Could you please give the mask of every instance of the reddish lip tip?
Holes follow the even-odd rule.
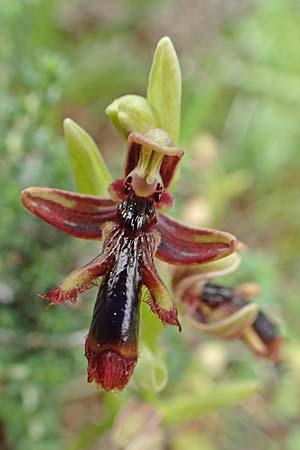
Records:
[[[127,384],[132,374],[138,358],[127,358],[111,350],[105,350],[98,353],[94,352],[89,349],[89,339],[87,337],[85,354],[88,360],[88,382],[90,383],[94,382],[102,387],[106,391],[115,390],[113,389],[122,390]]]

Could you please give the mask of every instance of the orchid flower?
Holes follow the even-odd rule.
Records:
[[[245,284],[232,288],[213,283],[209,280],[217,276],[222,276],[236,269],[239,263],[239,255],[235,253],[217,262],[202,265],[202,267],[188,267],[176,268],[173,272],[173,287],[177,301],[183,304],[183,314],[191,325],[200,331],[224,339],[242,339],[257,356],[268,359],[279,364],[282,360],[281,352],[282,338],[279,336],[277,326],[251,299],[257,295],[259,291],[257,286],[252,284]]]
[[[183,151],[171,146],[165,132],[158,130],[151,130],[146,136],[135,133],[128,135],[129,148],[124,178],[112,183],[110,187],[112,198],[102,198],[43,187],[34,187],[23,190],[22,201],[27,209],[56,228],[70,235],[85,239],[104,240],[102,252],[94,260],[82,267],[75,270],[53,289],[43,296],[53,304],[60,304],[68,300],[75,304],[77,295],[99,283],[99,278],[103,277],[95,307],[91,326],[86,342],[86,354],[88,361],[88,381],[94,381],[107,390],[115,388],[122,389],[127,382],[136,364],[138,355],[137,345],[139,321],[139,306],[142,285],[148,289],[150,309],[162,320],[163,324],[174,325],[181,329],[173,297],[157,273],[154,262],[154,256],[171,264],[192,266],[217,260],[236,251],[238,244],[237,239],[229,233],[208,229],[197,229],[189,227],[158,210],[161,206],[170,203],[171,196],[167,190]]]
[[[181,74],[175,50],[169,38],[165,37],[160,40],[157,46],[149,78],[147,97],[128,95],[115,100],[106,110],[108,116],[128,142],[127,155],[123,177],[111,183],[109,189],[110,199],[88,194],[99,192],[100,184],[107,186],[108,171],[100,171],[104,176],[96,176],[96,166],[104,164],[94,142],[83,130],[70,119],[65,120],[65,131],[76,181],[82,194],[44,187],[34,187],[23,190],[22,201],[27,209],[59,230],[79,238],[104,241],[99,255],[90,262],[74,271],[43,297],[53,304],[61,304],[68,300],[75,304],[78,295],[101,281],[90,328],[85,344],[85,354],[88,360],[88,381],[97,383],[106,390],[121,389],[127,384],[138,358],[139,309],[143,288],[148,291],[147,301],[153,313],[157,315],[163,324],[181,327],[173,297],[157,272],[154,261],[156,257],[170,264],[189,267],[214,262],[234,253],[239,245],[237,239],[229,233],[208,229],[191,228],[163,213],[160,209],[172,206],[173,199],[168,189],[184,152],[176,146],[180,124]]]

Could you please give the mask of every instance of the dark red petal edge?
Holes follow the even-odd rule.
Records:
[[[181,326],[178,317],[178,312],[174,300],[169,291],[160,277],[155,267],[153,257],[155,240],[152,236],[148,236],[147,245],[145,245],[139,262],[140,264],[140,272],[143,284],[146,286],[150,294],[148,303],[153,313],[155,313],[160,319],[164,325],[173,325],[178,327],[181,332]]]
[[[87,239],[101,239],[102,235],[102,228],[105,223],[109,221],[116,221],[116,204],[109,198],[105,199],[61,190],[42,187],[34,187],[26,189],[22,192],[22,203],[31,212],[56,228],[66,233],[76,237]]]
[[[155,255],[162,260],[174,265],[195,265],[219,259],[228,255],[237,250],[239,244],[237,239],[232,235],[225,232],[209,229],[198,229],[189,227],[165,214],[158,212],[157,216],[158,222],[156,227],[161,235],[161,240],[159,244]]]

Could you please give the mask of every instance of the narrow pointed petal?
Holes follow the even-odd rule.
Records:
[[[23,190],[22,194],[22,203],[31,212],[56,228],[66,233],[79,238],[100,240],[102,237],[102,231],[103,225],[107,222],[112,222],[116,221],[116,204],[110,199],[104,199],[93,196],[84,195],[57,189],[53,189],[44,187],[34,187]]]
[[[147,250],[142,257],[140,270],[143,284],[148,288],[150,295],[150,299],[149,304],[151,309],[161,320],[163,324],[174,325],[178,327],[181,332],[181,326],[178,319],[177,309],[173,299],[167,288],[159,276],[154,265],[153,259],[150,253]]]
[[[157,229],[161,235],[161,240],[156,252],[156,256],[162,260],[175,265],[195,265],[220,259],[236,251],[238,247],[238,240],[232,235],[225,232],[209,229],[198,229],[189,227],[170,217],[159,212],[157,216],[158,220]]]
[[[104,252],[92,261],[84,266],[75,270],[53,289],[43,296],[43,297],[51,302],[51,305],[61,304],[68,300],[75,304],[78,296],[81,293],[97,284],[97,279],[109,271],[114,258],[111,252]]]

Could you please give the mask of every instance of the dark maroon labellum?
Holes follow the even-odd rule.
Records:
[[[95,305],[90,333],[93,335],[98,347],[109,345],[126,345],[130,344],[135,340],[138,328],[138,308],[141,286],[141,278],[137,269],[137,265],[138,239],[123,238],[119,254],[114,267],[102,280]]]
[[[94,381],[102,386],[105,390],[122,389],[131,375],[137,360],[137,345],[139,329],[139,307],[141,294],[142,280],[139,270],[139,257],[144,239],[143,238],[144,233],[155,220],[155,213],[153,202],[146,199],[140,199],[133,196],[121,202],[118,211],[123,227],[116,227],[113,239],[120,239],[114,265],[103,279],[99,290],[93,314],[92,322],[86,342],[86,355],[89,363],[88,368],[88,381]]]

